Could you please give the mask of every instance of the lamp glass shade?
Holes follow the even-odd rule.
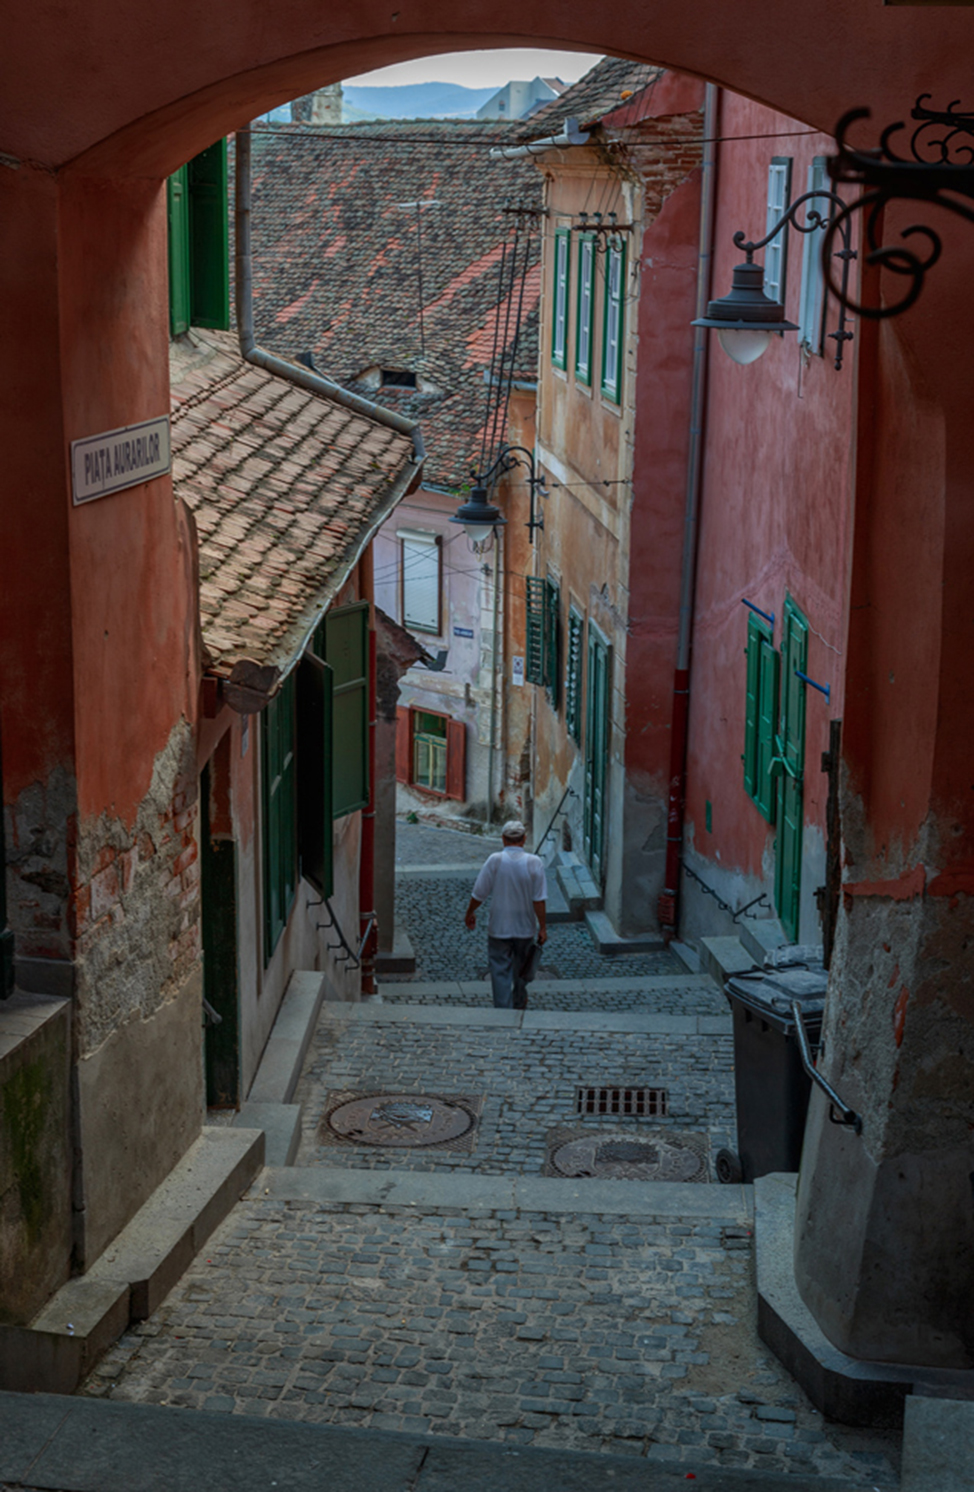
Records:
[[[469,539],[475,543],[483,542],[490,537],[494,530],[494,525],[469,521],[465,521],[462,525]]]
[[[771,343],[773,332],[756,328],[727,328],[718,330],[718,339],[721,346],[731,359],[740,365],[747,365],[759,359]]]

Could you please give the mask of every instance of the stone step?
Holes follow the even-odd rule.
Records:
[[[744,946],[738,937],[732,936],[701,937],[700,944],[701,961],[704,970],[722,987],[727,979],[760,965],[763,959],[756,959]]]
[[[913,1394],[905,1400],[901,1492],[969,1492],[974,1485],[974,1398],[952,1399],[939,1394],[918,1394],[915,1387]]]
[[[617,955],[628,955],[662,950],[665,946],[664,940],[658,933],[637,937],[624,937],[618,934],[605,911],[594,909],[585,911],[584,919],[593,943],[599,953],[610,956]]]
[[[546,884],[547,892],[546,905],[547,921],[549,925],[564,923],[577,919],[578,914],[573,910],[566,898],[557,877],[549,866],[546,870]]]
[[[848,1492],[848,1481],[819,1476],[721,1468],[602,1453],[560,1451],[443,1436],[422,1436],[85,1398],[0,1394],[0,1483],[26,1484],[41,1492],[199,1492],[263,1492],[273,1486],[297,1492],[449,1492],[586,1492],[610,1486],[617,1492],[684,1492],[691,1480],[696,1492]]]
[[[602,892],[586,865],[572,852],[560,851],[555,862],[555,878],[574,917],[581,917],[586,911],[599,909],[602,904]]]
[[[156,1309],[215,1228],[225,1218],[264,1163],[264,1132],[230,1127],[207,1127],[183,1158],[86,1274],[66,1282],[28,1326],[0,1325],[0,1389],[71,1394],[100,1357],[133,1320],[144,1320]]]

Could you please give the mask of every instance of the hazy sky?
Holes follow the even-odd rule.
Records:
[[[500,87],[512,80],[529,80],[536,76],[557,76],[567,83],[574,82],[598,60],[597,54],[529,49],[498,49],[494,50],[447,54],[404,62],[343,81],[355,85],[387,85],[430,82],[451,82],[473,87]]]

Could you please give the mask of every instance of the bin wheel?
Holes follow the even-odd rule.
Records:
[[[725,1184],[736,1184],[743,1181],[743,1169],[741,1161],[737,1154],[727,1149],[721,1149],[717,1154],[715,1161],[716,1174],[718,1182]]]

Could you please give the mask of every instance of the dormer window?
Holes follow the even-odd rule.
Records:
[[[380,376],[380,387],[388,387],[417,388],[417,375],[414,371],[382,368]]]

